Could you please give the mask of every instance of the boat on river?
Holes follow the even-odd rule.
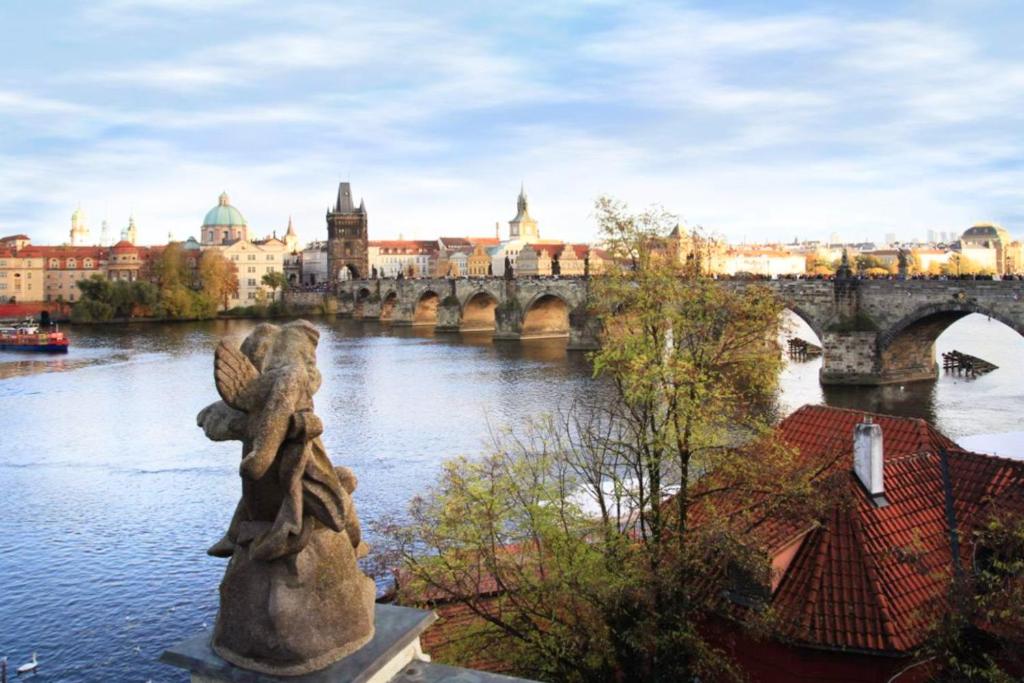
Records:
[[[56,327],[49,330],[41,330],[38,324],[31,321],[25,321],[17,324],[0,324],[0,350],[29,351],[53,353],[67,353],[70,341],[68,337]]]

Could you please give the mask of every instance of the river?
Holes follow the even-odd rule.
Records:
[[[195,413],[217,397],[212,380],[212,350],[220,337],[244,335],[255,323],[247,321],[72,327],[73,350],[65,357],[36,357],[0,352],[0,530],[0,651],[15,667],[38,651],[41,681],[185,681],[186,675],[156,662],[163,649],[213,623],[224,562],[203,554],[225,529],[239,493],[237,444],[210,443],[195,425]],[[564,340],[493,344],[487,336],[444,336],[416,328],[393,328],[347,320],[318,320],[321,336],[318,358],[324,382],[315,402],[327,428],[324,440],[331,458],[354,469],[360,480],[356,500],[364,526],[385,513],[403,511],[409,499],[431,483],[443,458],[484,452],[490,431],[548,412],[582,394],[599,390],[582,355],[566,352]],[[973,315],[953,325],[939,340],[939,351],[955,348],[996,363],[1001,369],[973,381],[943,376],[938,382],[872,389],[822,389],[816,381],[820,360],[788,364],[783,376],[781,402],[786,410],[818,402],[928,418],[953,438],[1013,431],[1024,409],[1023,339],[1001,324]],[[809,328],[794,332],[815,341]]]

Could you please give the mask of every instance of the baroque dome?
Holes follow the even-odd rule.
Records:
[[[247,225],[246,221],[240,212],[230,204],[230,200],[226,192],[220,194],[218,205],[209,210],[206,215],[203,222],[203,227],[211,226],[224,227],[222,226],[235,227],[243,227]]]

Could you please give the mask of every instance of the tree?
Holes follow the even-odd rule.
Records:
[[[1004,682],[1017,681],[1024,670],[1024,541],[1024,516],[1019,492],[1014,505],[1005,507],[993,502],[986,519],[964,540],[973,546],[973,567],[960,566],[951,579],[946,603],[939,610],[930,639],[921,649],[910,668],[925,667],[932,681],[977,681]]]
[[[178,242],[170,242],[155,259],[153,265],[153,271],[158,287],[162,290],[170,290],[178,286],[190,286],[189,272],[186,258],[182,244]]]
[[[199,265],[199,276],[203,292],[213,301],[219,303],[221,308],[227,310],[231,297],[237,297],[239,285],[236,267],[218,251],[213,249],[203,252]]]
[[[682,258],[663,246],[674,219],[658,209],[635,215],[610,199],[600,199],[596,208],[604,242],[617,265],[592,282],[593,312],[604,325],[603,344],[591,360],[609,395],[576,405],[556,418],[498,438],[492,455],[482,460],[461,459],[446,464],[440,483],[411,506],[410,522],[389,528],[404,563],[398,590],[410,601],[427,594],[463,604],[478,618],[460,634],[453,661],[482,651],[502,657],[517,673],[548,680],[583,681],[643,680],[673,681],[729,675],[730,664],[701,631],[708,620],[731,612],[737,591],[757,597],[767,590],[769,570],[759,531],[766,520],[810,504],[813,473],[805,471],[793,453],[771,439],[772,409],[782,357],[777,343],[782,305],[767,288],[752,285],[741,290],[724,287],[704,274],[699,258]],[[696,229],[687,237],[697,254],[705,237]],[[745,612],[747,624],[759,623],[769,612]]]
[[[283,273],[279,271],[271,271],[266,273],[262,276],[261,283],[265,286],[270,287],[272,294],[271,299],[272,301],[276,299],[276,290],[280,288],[283,291],[287,284],[287,281]]]

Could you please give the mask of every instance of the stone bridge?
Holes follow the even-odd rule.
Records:
[[[952,323],[973,312],[992,317],[1024,335],[1024,281],[922,280],[833,280],[725,281],[724,286],[743,288],[760,285],[774,289],[788,309],[804,320],[819,338],[824,353],[820,379],[823,384],[875,385],[935,379],[938,372],[935,355],[935,340]],[[506,280],[494,278],[347,281],[338,286],[340,312],[363,318],[389,320],[394,324],[431,325],[440,331],[493,331],[494,339],[522,339],[557,336],[568,337],[571,349],[596,349],[599,330],[587,313],[588,280],[581,278],[539,278]]]
[[[365,280],[341,282],[338,286],[339,311],[363,319],[377,319],[397,325],[426,325],[442,332],[491,332],[495,340],[514,340],[556,337],[569,337],[569,349],[582,350],[597,348],[597,325],[587,313],[589,280],[582,278],[559,278],[536,277],[508,280],[493,278]]]

